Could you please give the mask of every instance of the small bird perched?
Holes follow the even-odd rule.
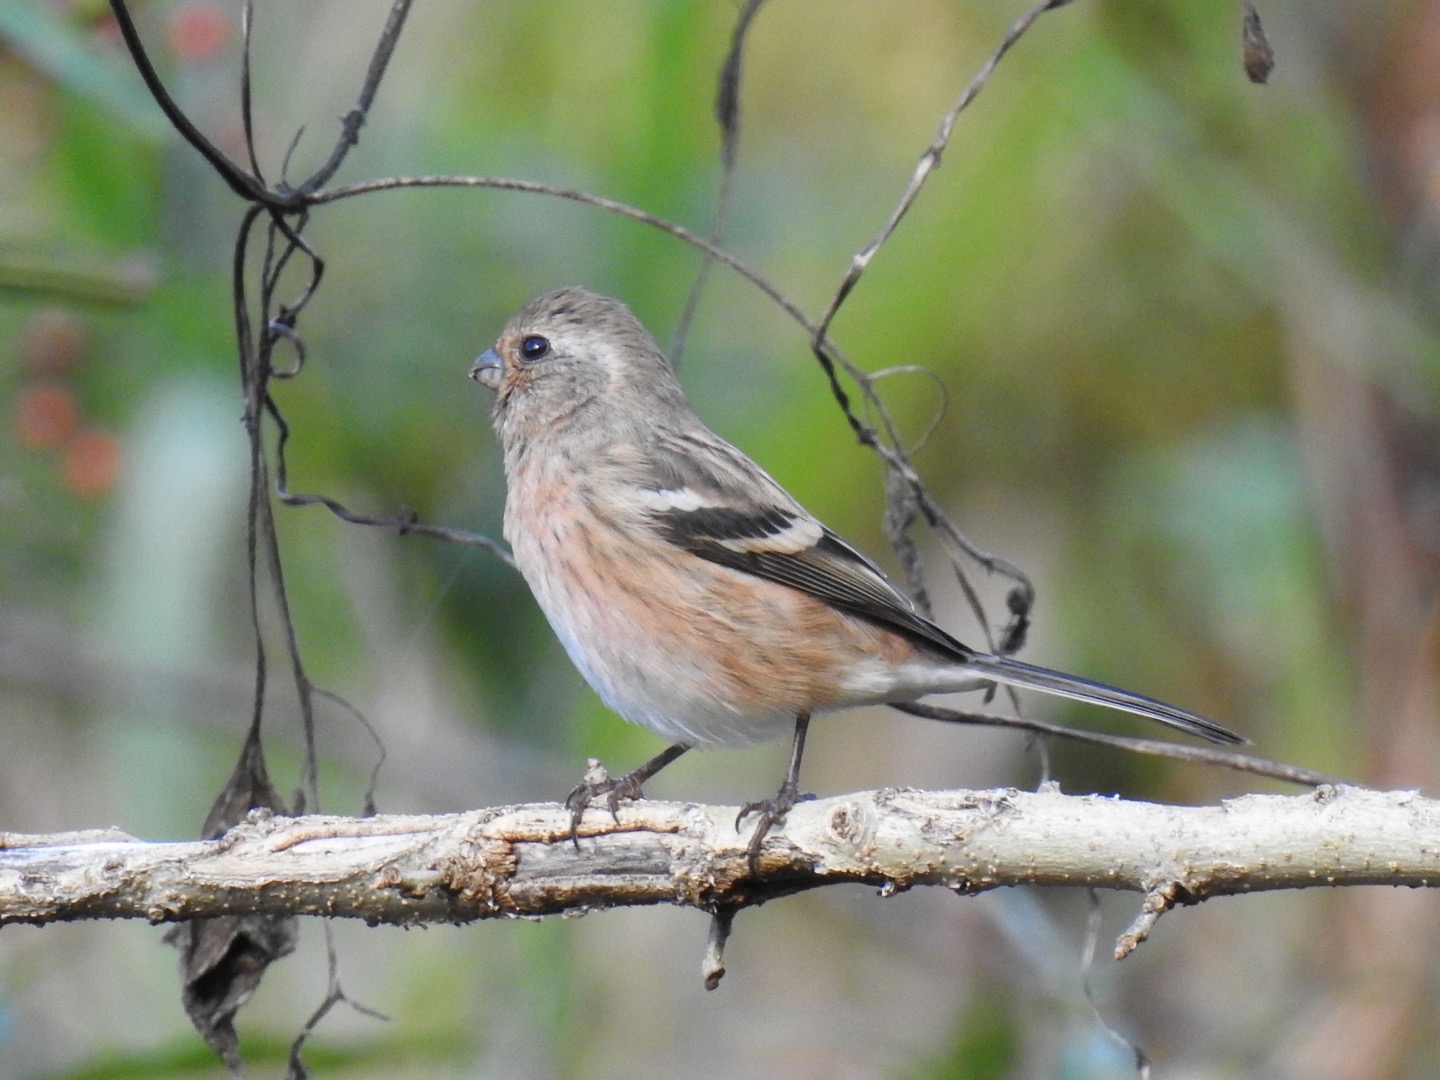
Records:
[[[920,614],[872,561],[819,522],[748,456],[704,426],[657,343],[623,303],[573,286],[543,295],[512,315],[495,344],[476,360],[469,374],[496,394],[492,418],[503,450],[507,492],[503,534],[542,611],[584,678],[613,711],[671,741],[673,745],[626,776],[589,778],[571,793],[572,835],[587,804],[606,793],[613,814],[620,799],[639,797],[642,783],[691,747],[748,744],[794,734],[789,770],[776,798],[747,805],[739,816],[760,815],[750,854],[797,800],[799,767],[810,716],[819,712],[1008,684],[1132,712],[1213,742],[1239,744],[1243,738],[1199,716],[1144,696],[969,648]]]

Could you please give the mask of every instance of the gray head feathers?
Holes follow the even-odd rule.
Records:
[[[543,295],[525,305],[509,319],[493,349],[502,369],[485,383],[496,387],[495,423],[503,441],[540,438],[559,425],[571,430],[580,419],[597,437],[629,435],[636,418],[647,419],[660,415],[694,416],[671,366],[653,338],[623,302],[577,287],[566,287]]]

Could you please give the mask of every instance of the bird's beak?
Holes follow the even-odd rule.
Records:
[[[503,375],[503,364],[499,355],[492,347],[476,359],[469,373],[469,377],[485,386],[493,391],[499,391]]]

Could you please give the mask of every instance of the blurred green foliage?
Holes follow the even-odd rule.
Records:
[[[1378,77],[1336,45],[1361,24],[1377,56],[1406,5],[1266,5],[1281,63],[1264,91],[1244,81],[1232,5],[1088,0],[1043,17],[960,121],[940,169],[834,323],[846,353],[867,370],[921,365],[944,381],[949,406],[915,461],[973,539],[1031,571],[1041,588],[1031,657],[1188,704],[1252,736],[1262,753],[1384,784],[1390,744],[1362,721],[1393,686],[1373,673],[1390,613],[1365,614],[1366,587],[1391,567],[1422,607],[1433,585],[1366,539],[1366,484],[1347,473],[1388,408],[1432,434],[1440,339],[1400,197],[1379,182],[1386,133],[1371,121]],[[246,468],[229,297],[236,200],[161,123],[120,51],[102,6],[0,2],[0,383],[8,424],[0,439],[0,826],[36,832],[113,823],[148,837],[193,834],[228,768],[249,714],[253,648],[243,563]],[[395,1017],[387,1026],[342,1009],[323,1025],[308,1058],[318,1076],[1102,1076],[1122,1067],[1078,1003],[1080,915],[1066,898],[875,898],[858,892],[796,899],[741,917],[724,990],[705,996],[694,977],[705,929],[693,912],[626,912],[567,922],[408,933],[341,929],[341,976],[357,999]],[[700,263],[696,252],[653,230],[557,199],[476,190],[392,192],[324,207],[306,231],[328,268],[302,323],[308,361],[275,395],[291,426],[290,489],[498,535],[503,487],[483,394],[463,377],[512,309],[539,291],[572,281],[624,297],[666,342]],[[279,511],[287,584],[308,669],[366,712],[388,749],[380,808],[423,811],[562,796],[592,753],[623,769],[659,747],[602,710],[565,661],[518,578],[485,552],[341,525],[317,508]],[[542,179],[623,200],[705,232],[720,179],[712,96],[737,6],[694,2],[471,4],[418,4],[359,146],[339,179],[446,172]],[[744,65],[743,133],[726,244],[814,314],[890,210],[941,116],[1020,9],[997,1],[875,3],[769,4],[756,19]],[[147,928],[58,928],[0,940],[0,1077],[220,1075],[183,1025],[168,957]],[[700,411],[838,529],[878,553],[884,500],[878,464],[854,443],[797,329],[742,280],[716,269],[681,367]],[[1240,1005],[1257,971],[1300,971],[1334,905],[1310,896],[1283,898],[1294,938],[1248,929],[1249,902],[1183,917],[1117,976],[1119,1025],[1199,1075],[1278,1075],[1279,1032],[1304,1049],[1307,1013],[1347,994],[1345,965],[1323,984],[1295,975],[1281,1016]],[[329,151],[388,4],[257,4],[254,67],[257,150],[268,179],[301,177]],[[1037,761],[1018,743],[877,714],[818,726],[806,777],[811,787],[1034,783]],[[238,4],[148,0],[136,13],[176,98],[219,146],[240,156]],[[1237,776],[1063,748],[1054,763],[1064,788],[1202,801],[1253,787]],[[253,1061],[268,1069],[322,994],[321,951],[271,973],[240,1026]],[[656,793],[740,802],[772,789],[780,751],[699,755],[657,781]],[[351,717],[321,707],[325,808],[356,809],[376,752]],[[919,439],[941,400],[932,380],[900,371],[881,385],[902,432]],[[270,744],[282,785],[299,776],[294,701],[278,658],[270,698]],[[929,558],[943,622],[976,639],[937,550]],[[1421,500],[1427,457],[1418,451],[1382,461]],[[1434,1033],[1410,1029],[1411,1061],[1433,1052]],[[1074,707],[1067,721],[1134,728]],[[999,618],[1003,582],[976,581]],[[280,638],[270,605],[260,613],[274,658]]]

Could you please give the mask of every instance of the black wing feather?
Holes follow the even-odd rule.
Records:
[[[817,544],[796,552],[749,550],[734,545],[735,541],[758,540],[783,534],[801,516],[774,506],[753,512],[732,507],[706,507],[701,509],[664,511],[654,515],[663,537],[703,559],[807,592],[847,610],[917,638],[962,661],[971,658],[974,652],[914,610],[913,606],[868,558],[822,525],[823,535]]]

